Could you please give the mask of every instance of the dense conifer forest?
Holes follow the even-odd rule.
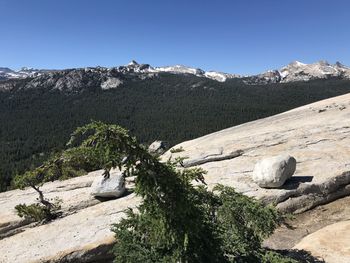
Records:
[[[63,149],[71,133],[76,127],[81,126],[93,120],[98,120],[108,123],[115,123],[128,129],[144,143],[150,143],[155,140],[165,140],[171,146],[183,141],[246,122],[269,116],[303,105],[316,101],[350,92],[350,81],[337,79],[319,80],[281,84],[255,85],[245,85],[241,79],[231,79],[221,83],[216,81],[191,75],[179,75],[162,73],[156,78],[128,80],[115,89],[103,90],[99,87],[69,93],[56,90],[50,90],[43,88],[6,91],[0,92],[0,190],[3,191],[9,188],[13,176],[17,173],[22,173],[27,169],[41,164],[48,156],[50,152]]]

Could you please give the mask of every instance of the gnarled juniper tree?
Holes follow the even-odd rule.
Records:
[[[44,220],[48,221],[53,219],[57,217],[58,211],[60,208],[59,201],[53,202],[45,198],[43,192],[40,188],[44,182],[56,180],[63,175],[62,170],[63,172],[62,161],[60,158],[55,159],[53,158],[46,162],[41,166],[31,171],[29,171],[20,176],[15,176],[14,183],[18,188],[23,189],[26,187],[30,187],[34,189],[38,194],[38,203],[33,204],[29,205],[24,204],[20,204],[15,207],[17,211],[19,216],[31,219],[35,221],[40,221]]]
[[[208,191],[204,183],[204,177],[205,171],[199,168],[183,169],[177,166],[183,161],[179,159],[173,161],[161,162],[157,156],[153,155],[124,129],[116,125],[108,125],[101,122],[93,122],[77,129],[73,134],[69,143],[71,148],[63,152],[60,158],[63,162],[58,168],[69,167],[78,163],[93,167],[102,167],[104,171],[104,176],[108,177],[111,168],[119,168],[125,176],[135,175],[135,193],[142,197],[142,203],[134,210],[130,209],[126,211],[126,217],[112,227],[117,239],[114,247],[115,261],[119,263],[150,262],[178,262],[182,263],[211,262],[293,262],[274,253],[267,253],[261,246],[262,240],[273,232],[282,219],[280,214],[272,207],[266,207],[252,199],[236,192],[230,187],[218,186],[212,191]],[[36,176],[35,185],[47,180],[45,176]],[[62,177],[64,173],[56,171],[51,179],[57,176]],[[47,169],[47,164],[39,169]],[[200,182],[194,185],[194,181]]]
[[[136,210],[128,209],[125,218],[113,226],[117,241],[114,248],[116,258],[114,262],[214,262],[273,262],[293,262],[276,254],[267,253],[261,246],[262,240],[272,233],[282,219],[281,215],[272,207],[266,207],[253,199],[238,193],[229,187],[219,186],[215,187],[213,192],[208,190],[203,183],[205,171],[199,168],[187,169],[179,169],[177,165],[181,163],[181,159],[165,162],[161,162],[158,157],[151,154],[122,128],[115,125],[109,125],[99,122],[94,122],[76,130],[72,137],[70,144],[80,141],[80,147],[104,153],[102,162],[107,177],[111,168],[116,167],[123,171],[124,176],[135,175],[135,193],[142,197],[142,202]],[[193,181],[197,181],[203,184],[194,186]]]
[[[27,218],[34,221],[43,221],[45,222],[54,219],[61,214],[61,200],[57,198],[50,200],[44,196],[41,186],[46,182],[65,179],[81,175],[88,171],[100,168],[101,167],[100,158],[101,154],[96,150],[86,149],[82,147],[71,148],[59,154],[54,155],[42,165],[30,171],[25,172],[23,175],[18,175],[15,177],[13,182],[15,187],[22,189],[30,187],[38,193],[38,202],[30,205],[24,204],[20,204],[15,207],[19,216]]]

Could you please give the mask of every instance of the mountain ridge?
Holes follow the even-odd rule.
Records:
[[[298,61],[294,61],[285,66],[278,70],[272,70],[256,75],[252,76],[244,81],[248,84],[257,84],[280,83],[286,83],[300,81],[309,81],[315,79],[325,79],[333,77],[337,78],[346,79],[350,79],[350,68],[338,62],[331,64],[326,61],[322,60],[311,64],[306,64]]]
[[[283,83],[302,81],[307,81],[315,79],[325,79],[333,77],[345,79],[350,79],[350,68],[339,62],[332,64],[322,60],[311,64],[306,64],[298,61],[294,61],[279,69],[269,70],[260,74],[250,75],[243,75],[213,71],[206,71],[201,69],[178,64],[172,66],[154,67],[149,64],[140,64],[133,60],[126,65],[113,67],[99,67],[101,66],[56,70],[38,69],[28,68],[24,67],[17,71],[4,67],[0,67],[0,80],[35,78],[44,75],[52,76],[55,73],[65,73],[73,70],[78,71],[93,72],[102,74],[111,72],[123,74],[137,74],[143,78],[148,78],[160,73],[181,74],[189,74],[221,82],[225,82],[226,80],[236,78],[241,79],[247,84],[253,85],[256,84]]]

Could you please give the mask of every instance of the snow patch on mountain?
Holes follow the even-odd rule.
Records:
[[[206,72],[202,70],[197,68],[193,68],[181,65],[177,65],[173,66],[159,67],[154,68],[155,71],[160,72],[168,72],[178,74],[187,74],[200,75],[204,75],[205,73]]]
[[[267,72],[249,77],[244,80],[247,84],[257,84],[280,83],[284,83],[300,81],[309,81],[315,79],[325,79],[335,77],[346,79],[350,79],[350,69],[339,62],[334,63],[336,64],[331,64],[326,61],[319,61],[315,63],[310,64],[306,64],[298,61],[294,61],[278,70],[267,71]]]
[[[199,77],[203,77],[207,78],[221,82],[225,82],[227,79],[238,78],[242,76],[235,74],[231,74],[213,71],[206,71],[202,70],[202,69],[189,67],[181,65],[174,65],[176,66],[158,67],[157,67],[153,69],[157,72],[167,72],[177,74],[190,74],[195,75]]]
[[[22,67],[21,69],[16,71],[9,68],[0,67],[0,79],[17,79],[31,77],[35,77],[41,75],[43,72],[39,70],[31,68],[26,67]]]
[[[236,78],[240,78],[241,76],[237,74],[231,74],[219,72],[213,71],[208,71],[203,75],[206,77],[220,82],[224,82],[228,79]]]
[[[148,64],[140,64],[133,60],[131,62],[124,66],[117,67],[117,70],[121,72],[126,73],[130,72],[147,74],[148,77],[154,77],[154,74],[160,73],[183,74],[189,74],[201,77],[212,79],[217,81],[222,82],[226,81],[227,79],[240,77],[239,75],[233,74],[229,74],[220,72],[212,71],[205,71],[199,68],[195,68],[182,65],[167,66],[161,67],[153,67]]]
[[[322,79],[332,77],[341,77],[345,75],[345,77],[350,75],[350,70],[339,63],[333,65],[325,61],[321,61],[311,64],[305,64],[295,61],[297,62],[293,62],[279,70],[282,77],[281,82],[304,81],[308,81],[312,79]]]

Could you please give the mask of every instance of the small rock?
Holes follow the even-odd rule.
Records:
[[[154,141],[149,147],[149,152],[155,154],[163,154],[167,149],[167,144],[163,141],[162,141],[156,140],[158,141]]]
[[[260,187],[267,188],[278,188],[282,186],[288,178],[289,179],[294,174],[296,167],[296,161],[294,157],[287,155],[280,155],[273,157],[264,159],[258,162],[255,166],[253,173],[253,179]]]
[[[120,171],[113,171],[113,169],[110,173],[110,177],[109,178],[105,178],[102,176],[97,177],[93,182],[91,186],[91,195],[95,196],[96,197],[108,197],[106,198],[115,197],[119,197],[123,195],[126,189],[125,186],[125,179]]]

